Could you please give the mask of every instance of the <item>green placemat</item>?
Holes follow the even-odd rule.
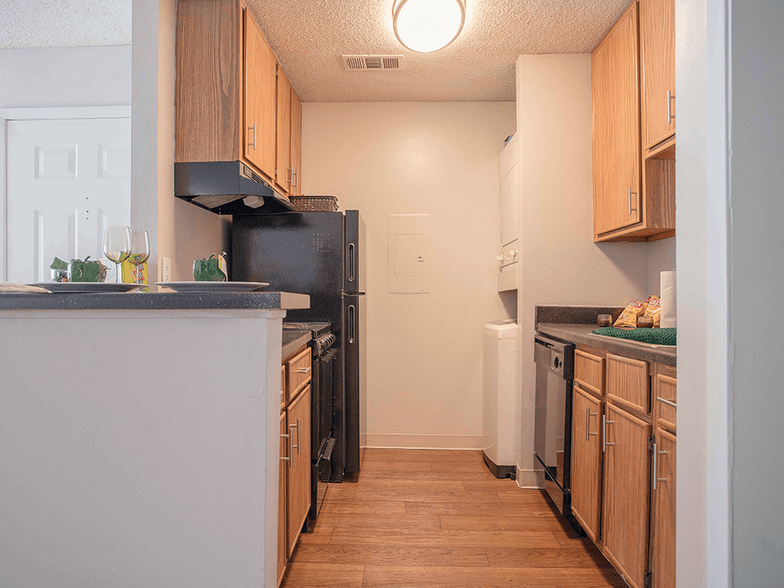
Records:
[[[592,332],[595,334],[631,340],[652,344],[661,345],[676,345],[676,328],[638,328],[630,330],[626,330],[613,327],[600,327]]]

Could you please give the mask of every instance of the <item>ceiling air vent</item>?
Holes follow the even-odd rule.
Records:
[[[400,69],[402,55],[342,55],[344,66],[347,71],[379,70]]]

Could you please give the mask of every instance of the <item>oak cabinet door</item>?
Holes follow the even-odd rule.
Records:
[[[292,88],[291,95],[291,154],[292,178],[291,192],[294,194],[302,194],[302,174],[301,170],[302,136],[302,107],[300,99]]]
[[[277,566],[277,582],[279,586],[286,568],[288,551],[286,538],[287,526],[287,478],[289,466],[289,461],[281,459],[279,466],[278,514]],[[280,416],[280,458],[288,458],[289,444],[289,439],[285,436],[288,434],[287,427],[286,413],[284,410]]]
[[[579,386],[575,385],[574,392],[572,427],[572,462],[571,485],[571,506],[573,514],[590,538],[594,541],[598,541],[600,520],[602,451],[600,435],[603,404],[600,400],[582,390]]]
[[[606,407],[603,504],[602,535],[605,548],[609,551],[626,580],[632,588],[642,588],[648,561],[649,508],[650,492],[650,465],[648,449],[648,440],[651,434],[651,426],[644,421],[609,403]]]
[[[288,474],[288,505],[287,510],[288,530],[288,557],[292,555],[301,531],[309,513],[311,492],[311,442],[310,438],[311,422],[311,389],[309,383],[305,388],[291,403],[287,411],[288,415],[288,430],[293,439],[290,445],[293,449],[291,457],[292,464]]]
[[[291,139],[291,86],[282,68],[278,64],[277,69],[277,89],[276,93],[277,109],[276,138],[277,142],[276,169],[276,184],[284,194],[289,194],[292,186],[293,171],[291,164],[291,155],[290,151]]]
[[[638,54],[639,55],[637,2],[633,2],[608,35],[593,52],[591,64],[592,70],[594,218],[595,239],[599,238],[602,234],[638,223],[642,221],[640,122]]]
[[[643,121],[643,148],[648,149],[675,134],[674,102],[675,96],[675,0],[639,0],[640,39],[642,71]]]
[[[653,492],[654,512],[652,535],[652,564],[653,588],[675,588],[676,527],[675,523],[676,503],[676,437],[664,430],[658,428],[656,438],[656,466],[653,473],[656,477],[656,486]]]
[[[275,132],[276,118],[275,102],[277,61],[275,56],[249,12],[245,10],[244,18],[245,40],[245,49],[244,152],[244,157],[270,178],[275,178],[276,150],[276,136]]]

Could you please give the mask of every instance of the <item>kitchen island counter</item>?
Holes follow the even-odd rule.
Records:
[[[244,294],[0,294],[0,366],[2,373],[0,396],[0,470],[0,524],[7,539],[0,550],[2,585],[82,587],[86,577],[94,584],[109,587],[177,584],[191,586],[276,586],[280,389],[282,322],[288,308],[308,307],[308,295],[265,292]]]

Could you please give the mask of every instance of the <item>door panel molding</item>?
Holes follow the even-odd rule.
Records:
[[[131,105],[122,105],[45,107],[22,107],[0,108],[0,281],[7,281],[8,258],[7,251],[7,221],[8,217],[7,170],[7,128],[8,122],[15,121],[116,118],[131,118]]]

